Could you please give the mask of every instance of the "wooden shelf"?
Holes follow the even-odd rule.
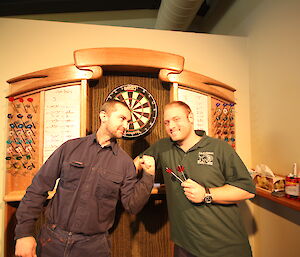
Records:
[[[24,196],[26,191],[24,190],[20,191],[13,191],[9,193],[4,196],[4,201],[7,202],[12,202],[21,201],[23,197]],[[161,186],[155,186],[152,190],[151,194],[165,194],[165,186],[163,185],[159,185]],[[55,191],[50,191],[49,194],[48,199],[51,199],[55,193]]]
[[[300,201],[287,198],[288,197],[276,197],[272,195],[270,191],[260,188],[257,187],[256,190],[256,194],[260,196],[268,199],[272,201],[276,202],[280,204],[298,211],[300,211]]]
[[[4,196],[4,201],[7,202],[21,201],[23,197],[24,196],[26,191],[24,190],[20,190],[22,191],[13,191],[9,193]],[[55,191],[50,191],[49,194],[48,199],[51,199],[55,193]]]

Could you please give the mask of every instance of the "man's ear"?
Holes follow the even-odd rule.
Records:
[[[188,119],[192,124],[194,121],[194,117],[193,113],[189,113],[188,115]]]
[[[99,116],[101,123],[103,123],[107,121],[108,119],[107,113],[105,111],[101,111],[99,115]]]

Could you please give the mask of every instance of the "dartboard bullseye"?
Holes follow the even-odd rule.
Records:
[[[109,94],[106,100],[115,99],[120,101],[126,103],[129,108],[131,112],[132,119],[129,124],[127,131],[123,138],[128,139],[139,137],[145,134],[152,128],[155,123],[157,116],[158,110],[156,102],[152,95],[145,89],[139,85],[127,84],[128,85],[123,85],[116,88]]]

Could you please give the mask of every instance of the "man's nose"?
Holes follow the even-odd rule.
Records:
[[[124,120],[122,124],[122,125],[124,129],[128,129],[129,122],[126,120]]]
[[[169,123],[169,129],[171,129],[175,126],[175,122],[171,120]]]

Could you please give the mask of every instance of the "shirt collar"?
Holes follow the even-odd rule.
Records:
[[[95,143],[96,144],[100,147],[103,148],[110,148],[115,155],[119,154],[118,153],[118,146],[117,142],[115,138],[113,138],[110,140],[110,144],[106,146],[102,147],[98,142],[97,140],[96,133],[94,133],[90,135],[88,141],[89,139],[89,144],[91,145]]]
[[[201,136],[201,138],[194,146],[189,149],[189,151],[196,150],[194,149],[200,148],[205,146],[209,143],[207,139],[208,139],[208,136],[207,136],[205,131],[203,130],[195,130],[195,133],[199,136]],[[170,139],[173,143],[175,146],[180,148],[175,141],[173,141]]]

